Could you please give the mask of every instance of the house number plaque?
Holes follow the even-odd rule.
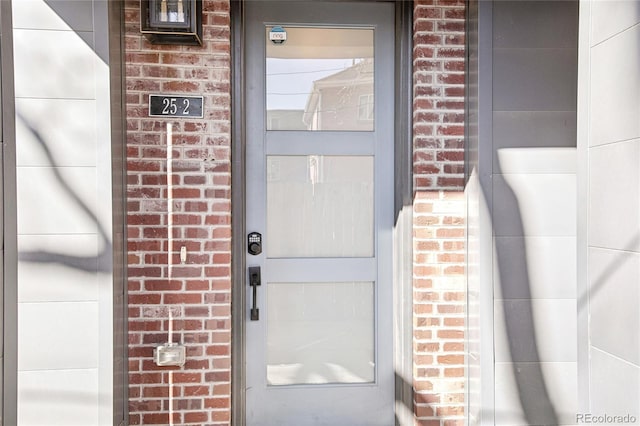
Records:
[[[203,96],[190,96],[168,95],[149,95],[149,116],[156,117],[176,117],[203,118]]]

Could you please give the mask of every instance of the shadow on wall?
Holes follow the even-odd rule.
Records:
[[[577,308],[579,312],[587,308],[589,303],[589,300],[597,295],[609,281],[614,272],[620,269],[626,262],[630,260],[628,257],[621,256],[617,256],[614,262],[611,262],[601,273],[598,277],[594,279],[592,284],[589,285],[589,289],[579,297]],[[635,250],[640,242],[640,234],[636,234],[622,250],[623,251],[631,252]]]
[[[60,18],[90,46],[105,64],[109,63],[108,49],[103,46],[93,46],[93,38],[91,32],[95,29],[86,27],[87,23],[94,22],[94,4],[90,1],[64,0],[43,0],[59,18]]]
[[[69,184],[61,174],[58,166],[43,136],[18,112],[16,114],[17,119],[23,123],[38,144],[42,150],[48,163],[50,164],[52,173],[55,180],[78,207],[77,211],[82,211],[96,226],[97,232],[102,242],[102,246],[97,256],[77,256],[41,250],[29,251],[19,251],[18,256],[18,260],[22,262],[43,263],[54,263],[59,264],[87,272],[98,272],[111,273],[110,262],[110,257],[112,248],[112,244],[107,234],[96,216],[82,199],[77,195]]]
[[[404,394],[409,394],[413,393],[413,398],[412,401],[396,399],[395,420],[395,425],[401,425],[407,423],[402,423],[399,417],[399,405],[401,406],[404,412],[414,414],[414,405],[427,405],[435,414],[436,410],[432,404],[437,404],[437,402],[431,401],[424,395],[413,392],[413,385],[405,380],[401,375],[396,372],[395,375],[395,383],[396,389],[400,388],[404,389]],[[429,425],[432,422],[440,420],[429,420]],[[397,394],[403,392],[395,392]],[[422,423],[414,423],[417,425]]]
[[[517,388],[519,401],[527,424],[532,425],[559,425],[559,419],[555,408],[550,396],[541,367],[533,313],[530,274],[527,259],[527,250],[524,238],[518,238],[514,241],[521,247],[510,247],[507,254],[505,245],[496,245],[496,263],[500,277],[511,276],[515,282],[522,283],[522,293],[520,301],[527,304],[525,309],[519,310],[507,309],[507,298],[502,298],[505,328],[511,359],[515,361],[517,353],[522,353],[521,342],[527,342],[528,359],[529,359],[527,375],[520,374],[518,362],[512,361],[512,372]],[[526,235],[523,224],[521,208],[515,193],[507,182],[504,194],[505,205],[514,206],[515,210],[510,214],[513,219],[514,235]],[[502,295],[509,293],[509,282],[505,279],[499,279]],[[499,161],[494,166],[494,174],[502,174]],[[522,257],[513,261],[515,253],[522,253]],[[492,222],[495,229],[495,219],[492,214]],[[504,260],[510,259],[511,263]]]

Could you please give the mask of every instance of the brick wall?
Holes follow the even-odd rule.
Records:
[[[461,0],[417,0],[414,7],[414,281],[414,376],[416,425],[464,425],[464,384],[465,263],[464,138],[465,2]]]
[[[169,424],[169,416],[173,416],[173,424],[186,425],[192,424],[228,425],[230,417],[230,219],[230,56],[229,3],[224,0],[204,0],[203,36],[205,46],[195,47],[151,45],[139,32],[139,0],[127,0],[125,4],[128,205],[130,424]],[[148,117],[148,93],[163,93],[204,95],[204,119],[160,119]],[[155,367],[152,356],[156,345],[167,341],[170,327],[173,331],[172,340],[187,345],[187,364],[183,367]],[[172,214],[168,215],[167,154],[166,123],[173,126],[172,170]],[[179,250],[184,245],[188,251],[186,263],[180,265]],[[170,254],[170,235],[173,250]]]

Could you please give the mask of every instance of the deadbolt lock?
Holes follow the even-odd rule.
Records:
[[[256,232],[251,232],[253,233],[248,234],[248,241],[247,243],[248,253],[252,255],[257,255],[261,254],[262,250],[262,237],[260,233]]]

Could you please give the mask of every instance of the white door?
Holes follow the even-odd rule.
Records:
[[[246,226],[251,238],[247,240],[246,373],[246,425],[277,426],[296,425],[369,426],[394,424],[394,374],[392,362],[392,281],[394,62],[394,7],[392,3],[284,2],[250,1],[246,3],[246,142],[247,176]]]

